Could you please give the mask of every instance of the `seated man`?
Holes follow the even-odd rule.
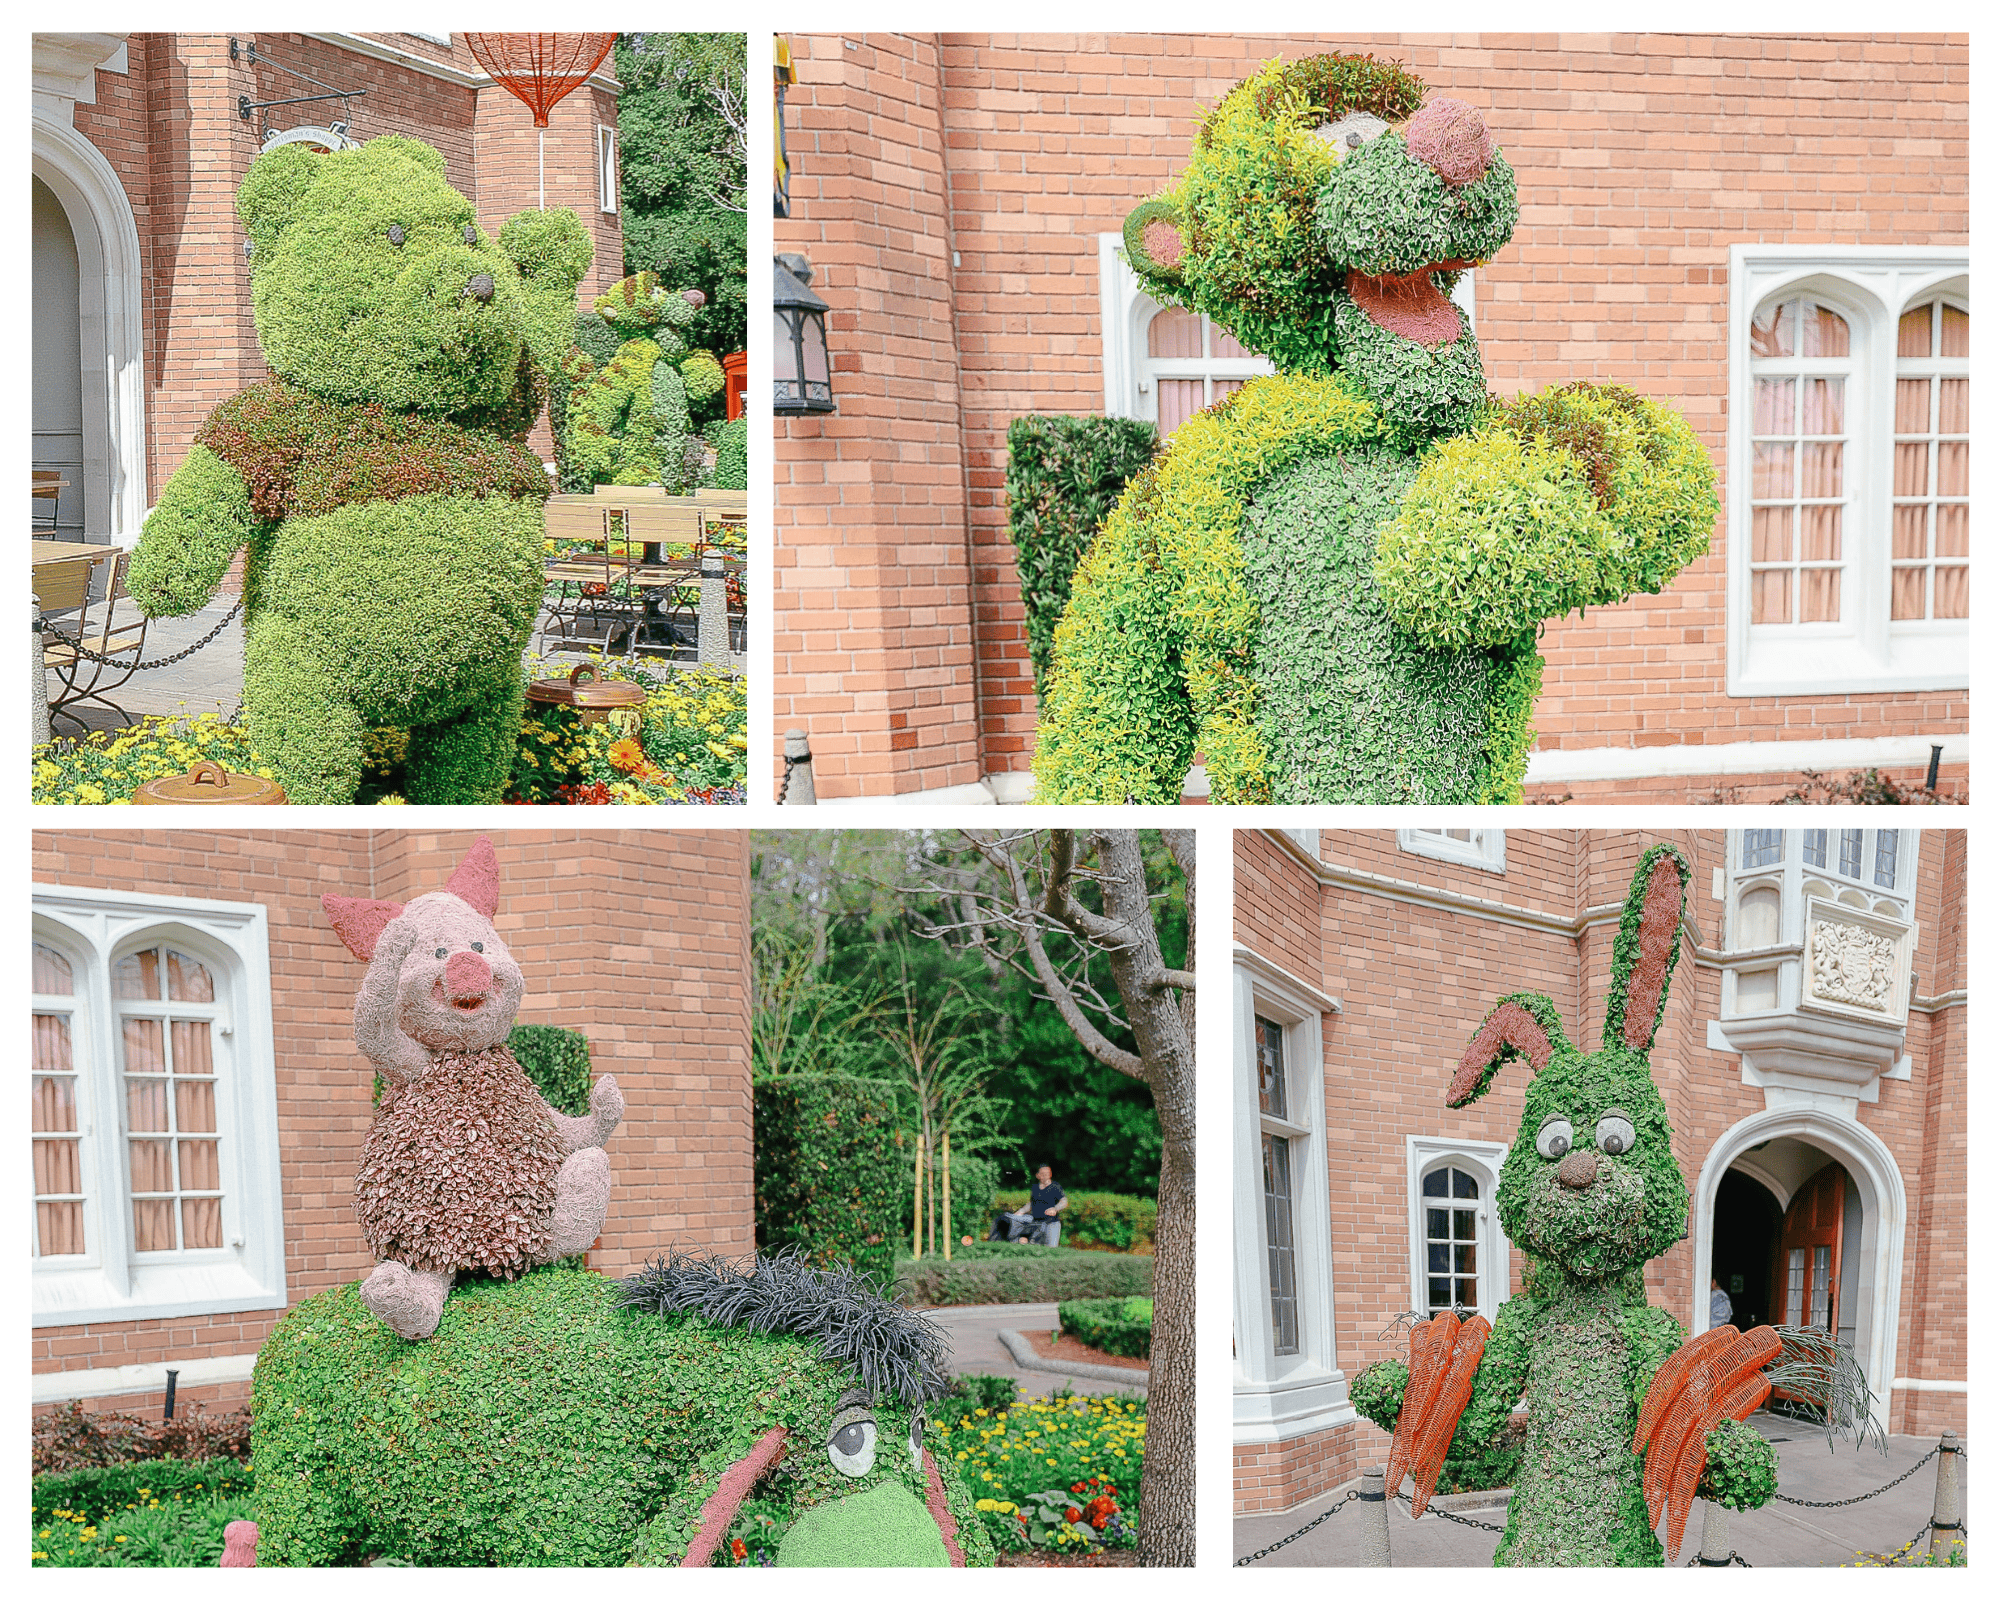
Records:
[[[1054,1182],[1051,1168],[1046,1164],[1037,1169],[1027,1208],[1033,1227],[1034,1241],[1052,1248],[1059,1244],[1061,1229],[1059,1214],[1067,1205],[1068,1199],[1062,1188]]]

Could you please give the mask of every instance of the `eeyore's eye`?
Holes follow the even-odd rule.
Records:
[[[1544,1121],[1536,1136],[1536,1149],[1541,1156],[1549,1160],[1559,1160],[1569,1152],[1573,1141],[1573,1129],[1568,1119],[1558,1115],[1552,1115]]]
[[[1629,1117],[1620,1110],[1613,1109],[1601,1116],[1596,1126],[1596,1143],[1605,1153],[1615,1156],[1629,1152],[1635,1141],[1635,1128]]]
[[[400,225],[392,224],[387,231],[387,237],[392,246],[400,247],[405,243],[406,237],[405,231]]]
[[[478,953],[483,953],[484,946],[482,942],[475,941],[470,945],[471,950]]]
[[[827,1446],[829,1460],[838,1472],[849,1477],[865,1476],[874,1464],[877,1435],[876,1421],[866,1396],[851,1392],[837,1405]]]
[[[909,1441],[912,1465],[917,1470],[922,1471],[922,1462],[924,1419],[924,1412],[920,1408],[912,1414],[910,1426]]]
[[[439,947],[435,952],[435,957],[440,960],[445,959],[448,953],[447,949],[443,947]]]

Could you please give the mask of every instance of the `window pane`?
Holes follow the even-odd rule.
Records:
[[[1462,1241],[1474,1239],[1475,1235],[1476,1215],[1471,1209],[1459,1209],[1453,1213],[1453,1239]]]
[[[1937,478],[1936,491],[1939,495],[1959,497],[1969,495],[1969,441],[1943,441],[1937,445]]]
[[[1800,558],[1805,561],[1837,561],[1841,554],[1841,532],[1843,508],[1838,506],[1805,506],[1800,511],[1801,539]]]
[[[1210,357],[1221,359],[1243,359],[1254,358],[1255,353],[1244,347],[1229,330],[1217,323],[1210,322]]]
[[[1964,434],[1969,432],[1969,380],[1964,378],[1942,378],[1938,384],[1938,432],[1945,434]]]
[[[1858,879],[1861,872],[1862,840],[1862,829],[1847,829],[1841,831],[1839,872],[1844,876]]]
[[[31,1062],[34,1072],[69,1072],[72,1068],[70,1025],[67,1017],[38,1014],[33,1019]]]
[[[1267,1134],[1263,1137],[1265,1208],[1269,1285],[1273,1315],[1274,1355],[1296,1354],[1299,1342],[1292,1223],[1292,1188],[1289,1141]]]
[[[180,1002],[208,1003],[213,1001],[213,989],[209,972],[203,964],[180,952],[169,950],[167,954],[169,981],[169,999]]]
[[[1205,404],[1203,380],[1163,379],[1158,382],[1158,430],[1161,437],[1169,435]]]
[[[1837,498],[1843,493],[1842,484],[1843,445],[1835,443],[1807,443],[1800,447],[1800,494],[1807,498]]]
[[[1801,342],[1800,354],[1805,357],[1843,358],[1849,354],[1848,325],[1839,313],[1824,305],[1813,305],[1809,313],[1802,316],[1800,324]]]
[[[1928,537],[1929,505],[1921,503],[1897,505],[1894,509],[1892,543],[1893,558],[1900,560],[1922,560],[1928,553]]]
[[[174,1085],[175,1095],[176,1130],[182,1132],[216,1132],[215,1107],[215,1088],[212,1080],[177,1080]]]
[[[1443,1239],[1448,1237],[1449,1220],[1449,1210],[1445,1208],[1427,1207],[1426,1212],[1426,1236],[1435,1239]]]
[[[65,957],[48,945],[37,942],[33,944],[32,961],[33,992],[40,995],[65,996],[74,994],[71,966]]]
[[[1794,511],[1790,506],[1754,508],[1752,515],[1752,563],[1781,562],[1791,560]]]
[[[1800,571],[1800,622],[1837,622],[1841,615],[1841,574],[1838,568],[1807,568]]]
[[[1257,1018],[1259,1090],[1260,1112],[1282,1120],[1289,1120],[1287,1088],[1284,1055],[1284,1031],[1281,1025],[1268,1019]]]
[[[1791,435],[1794,431],[1796,380],[1788,377],[1775,379],[1757,378],[1754,387],[1754,401],[1753,436]]]
[[[1826,851],[1827,829],[1809,829],[1804,831],[1802,852],[1804,864],[1819,868],[1824,868],[1826,864]]]
[[[1183,359],[1197,359],[1201,357],[1201,318],[1199,314],[1179,309],[1164,309],[1153,317],[1148,325],[1147,341],[1149,355],[1158,358]]]
[[[1805,1252],[1802,1247],[1788,1250],[1785,1322],[1790,1325],[1799,1325],[1804,1307]]]
[[[1422,1180],[1422,1192],[1425,1197],[1443,1198],[1447,1196],[1450,1168],[1441,1168],[1425,1174]]]
[[[1743,834],[1741,866],[1745,868],[1768,866],[1783,860],[1783,830],[1760,830],[1746,829]]]
[[[1470,1275],[1476,1273],[1477,1268],[1476,1255],[1476,1244],[1460,1244],[1455,1247],[1455,1261],[1456,1271],[1462,1275]]]
[[[1806,435],[1841,435],[1844,431],[1844,379],[1834,378],[1808,378],[1803,385],[1803,407],[1800,432]]]
[[[1447,1277],[1433,1276],[1427,1279],[1428,1310],[1449,1309],[1453,1301],[1451,1280]]]
[[[1930,487],[1930,445],[1927,441],[1900,442],[1895,445],[1893,491],[1896,496],[1913,497],[1928,494]]]
[[[1434,1273],[1449,1273],[1450,1246],[1448,1243],[1431,1243],[1427,1247],[1429,1270]]]
[[[1932,353],[1932,309],[1929,304],[1906,312],[1899,319],[1897,356],[1905,358],[1928,358]]]
[[[1935,571],[1936,586],[1934,616],[1941,618],[1967,618],[1969,614],[1969,568],[1961,565],[1939,565]]]
[[[177,1076],[207,1076],[214,1072],[211,1044],[211,1024],[205,1021],[175,1021],[171,1023],[172,1067]]]
[[[1765,308],[1754,317],[1751,330],[1751,346],[1753,357],[1787,357],[1795,353],[1793,331],[1796,319],[1796,302],[1786,302]]]
[[[129,1171],[132,1190],[136,1194],[172,1194],[175,1188],[172,1161],[172,1146],[168,1140],[129,1140]]]
[[[1969,358],[1969,312],[1947,305],[1941,306],[1941,320],[1939,356],[1950,359]]]
[[[187,1199],[182,1202],[183,1249],[216,1249],[222,1246],[221,1225],[221,1201],[214,1198]]]
[[[77,1131],[74,1078],[67,1076],[38,1077],[33,1080],[31,1131],[38,1133],[68,1133]]]
[[[173,1251],[176,1247],[174,1232],[174,1202],[170,1199],[135,1199],[133,1203],[134,1247],[139,1252]]]
[[[33,1140],[34,1187],[37,1195],[73,1196],[81,1193],[80,1141],[75,1140]]]
[[[187,1140],[180,1143],[180,1187],[185,1191],[212,1191],[220,1188],[219,1171],[219,1146],[214,1140]]]
[[[1895,888],[1899,835],[1896,830],[1882,829],[1877,834],[1874,880],[1876,887]]]
[[[36,1205],[39,1254],[44,1257],[84,1254],[83,1205],[79,1202],[44,1203]]]
[[[115,966],[113,972],[113,992],[116,999],[161,999],[159,975],[159,951],[145,950],[125,956]]]
[[[1920,435],[1930,430],[1933,380],[1927,377],[1898,379],[1896,387],[1895,432],[1900,435]]]
[[[1965,505],[1940,505],[1936,507],[1935,551],[1938,556],[1965,556],[1968,552],[1967,527],[1968,509]]]
[[[1795,446],[1788,443],[1761,443],[1753,446],[1752,498],[1756,500],[1784,499],[1792,495]]]
[[[125,1050],[125,1071],[133,1073],[165,1073],[166,1067],[161,1026],[159,1020],[147,1018],[125,1018],[121,1027]]]
[[[1475,1178],[1470,1174],[1454,1167],[1451,1171],[1453,1197],[1459,1199],[1477,1199],[1479,1195],[1479,1187]]]
[[[1752,623],[1785,623],[1791,621],[1790,572],[1782,568],[1752,573]]]
[[[1928,569],[1923,566],[1894,568],[1892,574],[1892,620],[1921,620],[1926,616],[1925,597],[1925,585]]]
[[[162,1078],[128,1078],[126,1082],[127,1096],[127,1127],[132,1132],[168,1132],[166,1080]]]

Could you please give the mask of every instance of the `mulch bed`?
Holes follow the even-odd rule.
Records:
[[[1048,1567],[1069,1568],[1092,1567],[1130,1567],[1139,1565],[1136,1548],[1071,1555],[1048,1555],[1031,1551],[1002,1552],[996,1555],[996,1565],[1000,1567]]]
[[[1049,1330],[1024,1331],[1024,1337],[1028,1338],[1036,1355],[1040,1357],[1085,1362],[1111,1368],[1149,1373],[1151,1363],[1145,1358],[1112,1355],[1084,1344],[1072,1335],[1063,1332],[1053,1347],[1049,1341]]]

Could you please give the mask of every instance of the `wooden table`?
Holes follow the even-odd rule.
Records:
[[[82,558],[101,561],[121,553],[120,547],[79,541],[49,540],[37,540],[32,543],[33,557],[32,565],[39,566]]]

